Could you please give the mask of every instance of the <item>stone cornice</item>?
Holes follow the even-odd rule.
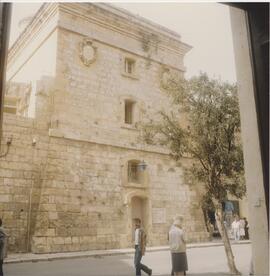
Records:
[[[146,58],[145,56],[139,53],[135,53],[134,51],[131,51],[122,47],[119,47],[110,43],[103,41],[100,40],[95,38],[94,40],[99,43],[106,45],[107,45],[114,48],[119,49],[125,52],[141,58]],[[151,62],[155,62],[165,66],[174,70],[176,70],[184,72],[186,71],[186,68],[183,66],[179,67],[176,67],[163,61],[163,62],[154,58],[148,57],[147,58],[147,59],[151,61]],[[83,36],[81,37],[87,36],[87,34],[76,32],[74,31],[61,26],[57,28],[59,29],[67,32],[73,33],[79,36]]]
[[[37,35],[41,31],[43,26],[54,16],[59,9],[65,12],[82,17],[96,24],[104,26],[106,28],[115,30],[127,36],[132,37],[135,39],[141,39],[139,32],[142,31],[146,34],[158,34],[162,44],[158,46],[161,48],[177,52],[183,55],[189,51],[192,47],[187,44],[182,42],[179,34],[139,16],[134,15],[123,9],[115,7],[109,4],[99,3],[44,3],[37,12],[30,23],[17,39],[9,50],[8,59],[8,66],[16,57]]]
[[[96,6],[101,8],[122,18],[128,21],[129,22],[135,23],[139,25],[143,25],[144,28],[152,29],[161,33],[162,33],[167,36],[170,36],[175,39],[180,40],[181,38],[180,34],[169,29],[161,25],[155,23],[145,18],[138,15],[136,15],[124,9],[120,8],[108,3],[104,4],[105,3],[96,3]]]
[[[118,142],[109,142],[107,139],[97,138],[75,133],[70,131],[57,129],[49,129],[48,135],[51,137],[65,139],[77,141],[81,142],[85,142],[102,145],[133,150],[135,150],[143,152],[155,153],[165,155],[170,155],[170,151],[168,149],[160,147],[161,146],[148,145],[144,145],[144,144],[133,146],[128,143],[125,143],[121,142],[121,138]]]
[[[123,9],[117,8],[111,5],[102,3],[63,3],[59,3],[59,10],[82,18],[88,21],[108,29],[113,30],[128,37],[138,40],[142,40],[142,34],[149,35],[153,34],[158,35],[159,43],[158,48],[174,51],[183,55],[187,53],[192,47],[187,44],[182,42],[179,34],[139,16],[134,15]]]
[[[19,53],[27,46],[29,42],[33,40],[42,29],[43,25],[47,23],[56,13],[58,4],[56,3],[44,3],[40,8],[35,15],[32,20],[22,33],[19,36],[10,48],[8,54],[8,66],[9,66]]]

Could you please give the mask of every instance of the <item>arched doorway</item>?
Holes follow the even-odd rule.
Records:
[[[126,229],[125,238],[122,243],[122,247],[129,247],[134,245],[134,234],[135,230],[134,219],[138,218],[142,221],[142,225],[148,237],[149,245],[150,243],[150,239],[149,235],[151,232],[151,202],[149,195],[149,190],[144,187],[146,186],[132,186],[132,182],[127,189],[123,194],[123,203],[126,208],[126,224],[127,228]]]
[[[135,218],[139,218],[141,220],[143,228],[144,228],[147,233],[148,225],[148,202],[147,198],[143,198],[135,196],[131,199],[131,210],[132,228],[132,241],[134,238],[134,229],[135,231],[134,220]]]

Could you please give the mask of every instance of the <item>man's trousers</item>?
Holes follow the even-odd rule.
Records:
[[[138,245],[137,246],[136,244],[135,249],[134,263],[136,270],[136,276],[141,276],[141,270],[142,270],[149,275],[151,273],[151,269],[141,263],[142,255],[141,249],[140,251]]]

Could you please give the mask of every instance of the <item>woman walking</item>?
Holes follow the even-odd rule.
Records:
[[[169,243],[171,252],[172,262],[172,268],[175,276],[181,275],[185,275],[185,273],[188,269],[186,251],[186,244],[184,234],[184,232],[182,228],[183,221],[183,217],[181,216],[177,216],[174,220],[173,224],[169,232]]]

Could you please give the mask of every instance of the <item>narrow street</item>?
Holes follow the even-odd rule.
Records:
[[[134,275],[133,262],[133,256],[131,253],[126,255],[122,255],[103,257],[94,257],[75,259],[70,259],[29,263],[7,264],[4,267],[5,276],[90,276],[109,276],[116,275],[114,276]],[[192,275],[219,276],[228,275],[228,271],[227,262],[224,249],[222,246],[214,246],[216,247],[193,248],[187,250],[189,270],[187,275]],[[168,251],[146,253],[142,262],[153,269],[153,275],[170,275],[171,265],[170,252]],[[251,248],[249,244],[232,245],[237,267],[242,273],[242,275],[248,275],[251,256]]]

